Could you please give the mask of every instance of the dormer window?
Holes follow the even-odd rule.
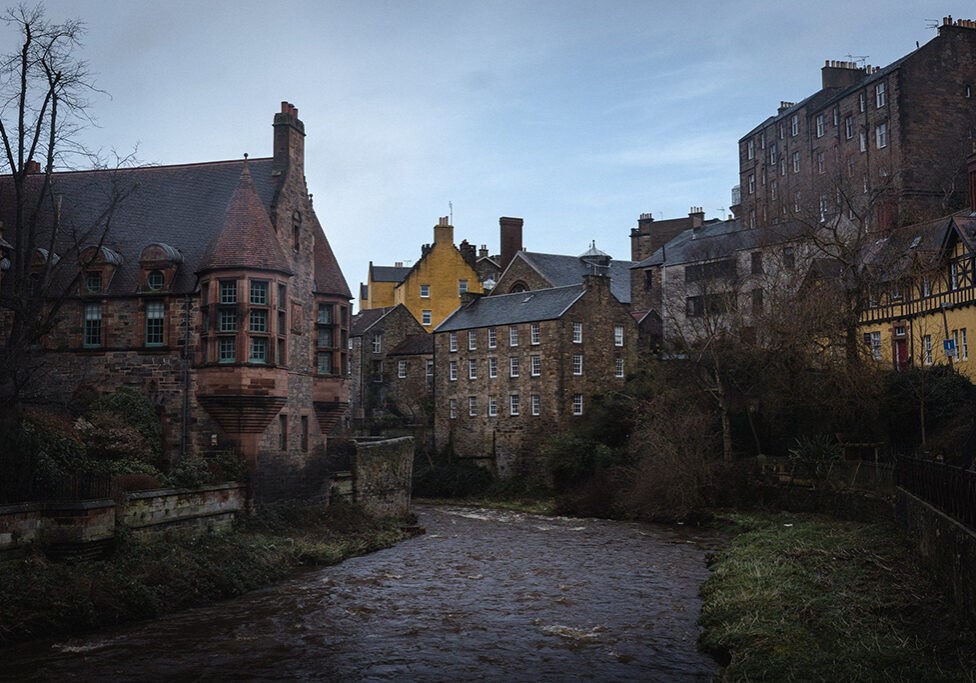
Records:
[[[163,273],[157,270],[154,270],[147,275],[147,286],[150,291],[158,291],[163,288],[165,280]]]
[[[91,294],[100,293],[102,290],[102,274],[99,270],[94,272],[87,272],[85,278],[85,283],[86,291]]]

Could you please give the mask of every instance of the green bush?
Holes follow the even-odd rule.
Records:
[[[93,403],[89,412],[106,411],[113,413],[122,418],[127,425],[135,429],[145,440],[153,457],[158,457],[161,451],[161,427],[159,418],[156,411],[145,394],[129,387],[123,387],[100,398]]]
[[[447,461],[436,462],[432,465],[424,461],[424,465],[415,469],[415,475],[413,481],[413,495],[418,497],[435,498],[460,498],[482,494],[489,489],[495,480],[491,472],[469,461],[464,460],[451,462]]]
[[[572,487],[583,484],[593,475],[614,465],[617,461],[613,450],[604,444],[585,437],[571,433],[557,436],[544,445],[541,450],[546,467],[556,491],[565,492]]]
[[[193,455],[180,459],[170,473],[168,479],[168,483],[175,488],[193,488],[214,483],[215,479],[205,459]]]

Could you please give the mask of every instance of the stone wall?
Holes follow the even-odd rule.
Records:
[[[356,440],[356,453],[352,457],[352,468],[354,484],[353,499],[371,514],[378,516],[404,516],[409,514],[414,446],[413,437],[402,437],[375,441],[365,440]]]
[[[191,489],[166,489],[126,493],[126,498],[119,511],[119,523],[140,535],[152,533],[192,533],[200,531],[215,531],[228,528],[233,521],[235,514],[244,509],[245,496],[244,489],[234,482]]]
[[[924,501],[899,487],[896,495],[895,516],[904,533],[917,549],[923,560],[930,568],[937,582],[951,592],[954,602],[967,612],[971,618],[976,618],[976,534]]]
[[[19,504],[0,506],[0,561],[16,558],[22,556],[26,548],[37,541],[40,533],[43,505],[38,503],[23,503]]]

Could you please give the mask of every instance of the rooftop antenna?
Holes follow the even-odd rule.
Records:
[[[938,29],[941,22],[937,19],[923,19],[926,23],[926,28],[931,29]]]
[[[451,201],[449,201],[449,220],[451,225],[453,225],[453,205]]]
[[[849,60],[857,62],[859,68],[863,68],[864,64],[866,60],[869,56],[867,55],[863,56],[859,56],[848,54],[844,56]]]

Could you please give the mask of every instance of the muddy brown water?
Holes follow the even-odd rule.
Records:
[[[682,528],[588,519],[553,518],[506,511],[450,506],[418,506],[417,512],[428,533],[379,552],[324,569],[306,571],[285,582],[222,603],[87,637],[41,641],[0,651],[0,676],[3,680],[110,681],[314,680],[471,681],[709,681],[718,668],[714,660],[696,650],[699,584],[708,576],[703,554],[720,539]]]

